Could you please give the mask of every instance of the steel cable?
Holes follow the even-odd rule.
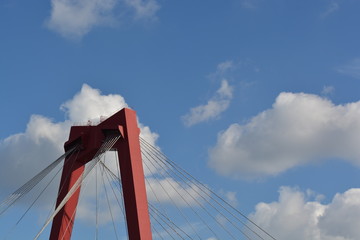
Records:
[[[170,171],[174,174],[190,188],[199,196],[213,208],[219,214],[223,217],[235,228],[243,235],[247,238],[245,239],[251,240],[251,238],[236,225],[226,216],[217,208],[205,197],[192,185],[188,183],[188,182],[181,178],[179,176],[176,172],[171,169],[173,168],[169,168],[163,170],[166,171],[169,176],[171,176],[171,174],[169,172]],[[230,231],[226,230],[225,230],[225,226],[222,224],[217,220],[218,224],[224,226],[223,228],[229,235],[232,235]],[[156,159],[153,160],[156,162]],[[159,166],[161,167],[160,163]],[[170,170],[168,171],[167,169],[168,169]],[[187,191],[185,188],[184,189]]]
[[[189,221],[185,214],[181,211],[176,202],[177,201],[174,201],[173,197],[169,195],[168,191],[164,188],[163,184],[159,181],[158,182],[159,184],[169,198],[172,202],[178,211],[185,220],[190,227],[198,238],[201,240],[200,236],[198,234],[195,230],[192,225]],[[146,182],[147,182],[149,187],[153,193],[157,201],[160,203],[156,193],[149,182],[147,178],[146,177]],[[151,169],[147,164],[146,161],[143,161],[144,164],[148,169],[152,175],[155,175]],[[179,194],[182,199],[184,197],[180,194]],[[145,156],[146,156],[143,152],[141,153]],[[164,211],[165,215],[166,215],[165,209]],[[176,191],[177,191],[175,187],[174,189]],[[190,238],[192,239],[191,236]]]
[[[85,172],[78,179],[74,184],[72,188],[69,190],[67,194],[57,207],[54,212],[49,218],[44,225],[37,235],[35,236],[34,240],[38,239],[41,234],[56,215],[59,212],[69,199],[76,191],[80,186],[82,181],[86,178],[91,171],[98,162],[103,154],[107,151],[111,149],[112,147],[120,137],[119,135],[115,135],[117,136],[112,136],[107,138],[98,151],[95,155],[92,161],[89,162],[88,167]]]
[[[107,202],[108,207],[111,217],[114,231],[116,239],[118,240],[118,237],[115,225],[113,214],[111,209],[110,202],[106,186],[104,178],[104,166],[101,172],[101,175],[104,188]],[[104,161],[105,163],[105,158]]]
[[[235,240],[236,239],[235,237],[224,225],[220,224],[219,220],[211,214],[209,210],[206,209],[204,205],[191,194],[190,194],[186,188],[183,188],[192,199],[201,207],[204,212],[216,222],[217,222],[220,227],[233,239]],[[167,177],[162,173],[160,173],[164,178],[170,185],[178,194],[182,199],[186,201],[181,194],[178,193],[178,192],[171,182],[167,180]],[[205,221],[203,221],[211,232],[215,235],[218,240],[219,238],[212,228],[211,229]],[[171,177],[171,176],[164,168],[163,170]],[[192,207],[190,208],[195,212],[193,213],[197,213]],[[153,164],[151,160],[150,162]],[[161,165],[158,166],[162,167]],[[155,160],[154,161],[157,163]],[[199,216],[198,213],[197,215]],[[191,206],[190,204],[189,206]]]
[[[263,238],[245,223],[243,222],[230,211],[216,200],[209,193],[209,192],[226,205],[245,219],[255,227],[272,239],[277,240],[266,231],[250,219],[244,214],[239,211],[239,210],[235,208],[225,200],[213,191],[208,187],[199,181],[189,173],[185,170],[179,166],[160,151],[155,147],[142,138],[140,138],[140,140],[142,144],[142,146],[147,146],[148,150],[150,148],[154,152],[161,157],[160,161],[164,164],[168,164],[182,175],[189,181],[195,184],[197,184],[203,187],[206,191],[200,188],[200,190],[201,190],[215,201],[226,211],[239,221],[249,230],[257,236],[262,239],[264,239]]]
[[[73,152],[76,148],[77,147],[74,147],[62,155],[57,159],[32,178],[27,182],[24,184],[0,203],[0,215],[1,215],[8,209],[17,201],[20,199],[32,189],[46,176],[68,155]]]

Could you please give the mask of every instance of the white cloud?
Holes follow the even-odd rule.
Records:
[[[219,64],[218,63],[217,69],[217,73],[220,74],[224,73],[229,70],[233,68],[234,68],[234,64],[233,61],[229,60],[224,62],[223,62]]]
[[[271,230],[271,234],[278,239],[284,239],[301,240],[305,239],[318,240],[353,240],[360,239],[360,233],[358,225],[360,218],[360,189],[350,189],[344,193],[337,193],[329,204],[323,204],[316,199],[312,200],[311,196],[296,189],[287,187],[281,187],[279,193],[280,193],[278,201],[270,203],[261,203],[257,204],[255,212],[249,217],[265,229]]]
[[[241,62],[235,62],[231,60],[227,60],[218,64],[216,68],[216,71],[212,73],[208,76],[211,80],[216,81],[223,79],[231,79],[232,76],[234,72],[240,68],[242,66],[246,64],[247,63]]]
[[[154,19],[158,10],[160,9],[160,6],[156,0],[125,0],[125,2],[128,6],[134,10],[136,19]]]
[[[64,37],[75,40],[79,40],[90,31],[93,27],[103,25],[109,25],[113,20],[113,14],[112,12],[115,7],[117,3],[117,0],[52,0],[51,3],[52,7],[51,14],[50,18],[46,22],[46,26],[50,29],[61,34]]]
[[[123,108],[128,106],[122,96],[113,94],[106,95],[102,95],[100,91],[89,86],[84,84],[80,92],[78,93],[70,100],[61,105],[61,109],[67,114],[67,116],[71,121],[79,123],[84,122],[88,120],[97,119],[101,116],[109,116],[113,114]]]
[[[223,196],[223,197],[227,202],[228,203],[234,207],[236,207],[238,204],[239,203],[236,195],[238,194],[234,191],[226,191],[222,189],[219,191],[219,195]]]
[[[241,0],[241,7],[248,9],[254,9],[258,7],[258,0]]]
[[[322,18],[324,18],[334,13],[339,10],[339,3],[335,1],[333,1],[330,3],[329,4],[326,9],[321,15]]]
[[[235,207],[238,205],[238,200],[236,196],[236,192],[234,192],[228,191],[230,192],[226,192],[225,196],[228,203]]]
[[[48,28],[58,33],[64,37],[73,40],[79,40],[88,33],[95,27],[102,26],[110,26],[117,22],[118,15],[125,15],[124,12],[128,9],[132,9],[135,15],[135,19],[154,19],[158,10],[160,9],[160,6],[156,0],[51,0],[51,14],[45,23]],[[115,14],[117,7],[121,2],[120,10],[121,14]]]
[[[27,181],[37,173],[48,165],[52,161],[62,154],[63,144],[69,133],[65,129],[70,129],[70,122],[66,121],[58,123],[54,123],[51,119],[38,115],[32,115],[24,133],[18,133],[0,141],[0,153],[2,166],[0,169],[0,188],[2,193],[8,192],[15,189]]]
[[[349,189],[349,190],[342,194],[336,194],[332,201],[327,207],[325,211],[319,220],[319,226],[322,231],[325,234],[329,236],[337,237],[340,239],[360,239],[360,231],[359,227],[360,215],[360,189],[358,188]]]
[[[324,86],[321,92],[321,94],[326,95],[330,95],[334,93],[335,89],[333,86]]]
[[[238,178],[254,178],[275,175],[294,167],[330,157],[338,157],[360,166],[360,149],[357,144],[360,133],[360,102],[355,102],[342,105],[335,105],[329,100],[316,95],[301,93],[288,93],[284,92],[278,96],[272,108],[260,113],[245,124],[234,123],[218,135],[217,144],[209,152],[210,157],[209,165],[221,174]]]
[[[342,66],[337,69],[338,72],[343,74],[348,75],[354,78],[360,79],[360,58],[356,58],[347,64]]]
[[[191,126],[198,123],[208,121],[208,120],[217,118],[223,112],[227,109],[229,105],[232,98],[233,87],[229,85],[227,80],[222,80],[221,87],[217,91],[215,95],[207,102],[207,104],[196,106],[198,107],[191,108],[189,113],[188,113],[182,117],[183,121],[186,126]]]

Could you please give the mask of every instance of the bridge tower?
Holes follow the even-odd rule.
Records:
[[[120,171],[123,190],[125,209],[129,240],[151,240],[152,238],[149,214],[147,200],[139,137],[140,131],[137,125],[137,120],[135,111],[125,108],[95,126],[73,126],[71,129],[69,139],[64,145],[65,151],[70,149],[77,145],[81,146],[80,153],[69,155],[65,160],[56,205],[58,206],[83,173],[87,162],[91,161],[107,137],[116,134],[121,136],[112,149],[118,152],[118,159],[120,166]],[[70,240],[76,212],[80,191],[80,186],[54,218],[52,225],[50,236],[50,240]]]

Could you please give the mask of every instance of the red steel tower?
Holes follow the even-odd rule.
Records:
[[[112,148],[118,152],[118,159],[120,166],[120,171],[122,184],[129,240],[151,240],[152,238],[150,221],[147,200],[144,176],[139,138],[140,130],[137,125],[137,120],[135,111],[125,108],[95,126],[73,126],[71,129],[69,139],[65,144],[65,152],[77,145],[81,146],[79,153],[70,155],[65,159],[56,206],[59,205],[78,179],[82,176],[86,163],[92,160],[100,148],[106,137],[112,134],[116,134],[121,136]],[[80,191],[80,186],[69,199],[53,220],[50,236],[50,240],[70,240],[76,212]]]

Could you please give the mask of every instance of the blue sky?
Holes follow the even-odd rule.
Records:
[[[47,0],[37,1],[1,0],[0,5],[0,63],[2,126],[0,133],[0,155],[4,165],[11,164],[9,159],[19,159],[19,165],[28,166],[30,160],[13,150],[20,145],[29,152],[29,156],[36,157],[44,145],[60,154],[62,141],[68,134],[58,129],[67,129],[72,122],[107,114],[118,107],[127,105],[137,111],[140,122],[151,129],[150,137],[167,155],[218,192],[236,192],[237,206],[282,239],[289,239],[291,233],[298,232],[299,239],[344,240],[360,239],[360,232],[355,224],[339,224],[335,219],[353,212],[360,213],[360,196],[359,179],[360,153],[358,146],[360,131],[360,56],[358,23],[360,19],[360,2],[356,0],[307,0],[303,1],[285,0],[174,1],[168,0]],[[282,223],[274,219],[287,219],[291,208],[298,219],[316,219],[310,224],[301,223],[281,230]],[[15,184],[9,186],[3,182],[0,186],[7,194]],[[360,216],[350,216],[351,222],[360,222]],[[40,132],[42,126],[50,131]]]

